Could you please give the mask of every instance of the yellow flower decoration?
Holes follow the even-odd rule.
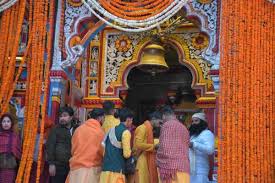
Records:
[[[121,36],[116,40],[115,45],[116,49],[121,52],[125,52],[129,50],[131,47],[131,40],[127,37],[129,36],[123,35]]]
[[[209,43],[208,37],[204,34],[201,33],[197,35],[192,38],[192,43],[194,48],[199,49],[203,49],[207,47]]]

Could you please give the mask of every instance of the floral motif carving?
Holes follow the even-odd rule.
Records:
[[[203,58],[203,52],[204,52],[206,48],[200,49],[195,48],[193,43],[193,39],[201,35],[201,33],[185,33],[187,34],[183,34],[179,35],[185,42],[188,46],[190,54],[190,58],[193,59],[195,59],[198,63],[200,67],[201,68],[203,73],[203,77],[206,79],[210,79],[208,74],[210,70],[211,65]]]
[[[194,9],[195,10],[201,13],[206,16],[207,16],[208,22],[208,27],[206,27],[212,31],[216,32],[217,22],[217,0],[213,0],[212,2],[207,4],[208,3],[201,3],[196,0],[191,0],[192,6]]]
[[[187,7],[188,11],[188,15],[194,15],[199,17],[202,21],[202,31],[207,33],[209,36],[209,44],[208,48],[204,51],[203,55],[204,59],[208,60],[212,65],[212,69],[216,69],[219,68],[219,57],[218,42],[219,40],[217,36],[218,26],[218,1],[220,0],[212,0],[210,3],[210,0],[207,4],[206,0],[202,1],[203,0],[190,0]]]
[[[131,41],[131,46],[128,51],[124,52],[118,50],[116,46],[116,42],[121,35],[122,34],[115,33],[106,34],[106,52],[103,58],[105,57],[104,62],[105,62],[104,67],[104,76],[103,91],[108,93],[112,91],[110,88],[111,83],[115,83],[118,79],[120,74],[120,67],[125,63],[130,62],[137,57],[133,55],[137,53],[134,51],[140,49],[140,42],[145,38],[140,34],[129,34],[128,36]],[[175,36],[179,39],[185,41],[186,47],[189,52],[185,53],[186,60],[187,59],[197,60],[196,61],[201,69],[204,79],[210,79],[209,73],[211,65],[203,58],[202,53],[207,48],[199,49],[195,48],[192,41],[192,38],[197,37],[202,34],[198,33],[186,33],[179,36]]]
[[[201,49],[207,48],[206,47],[208,46],[209,42],[207,36],[205,34],[201,34],[201,33],[193,37],[192,38],[192,43],[194,47],[194,48],[202,50]]]
[[[66,1],[65,19],[64,31],[64,34],[66,38],[66,39],[70,36],[73,31],[73,27],[75,22],[77,19],[79,20],[88,15],[92,16],[91,15],[90,11],[84,6],[82,5],[78,7],[72,7],[68,1]]]
[[[121,52],[116,46],[116,41],[120,38],[121,34],[118,33],[114,34],[111,33],[106,35],[107,45],[105,62],[104,75],[104,92],[110,85],[110,83],[116,81],[118,77],[120,66],[125,62],[130,61],[133,57],[133,55],[135,48],[139,41],[142,37],[138,34],[128,34],[127,36],[130,42],[129,50],[125,51],[121,50]]]
[[[116,47],[117,50],[121,52],[125,52],[129,50],[131,46],[131,40],[129,40],[128,36],[124,35],[121,36],[117,39],[115,43]]]

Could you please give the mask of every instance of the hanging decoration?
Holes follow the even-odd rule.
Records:
[[[246,182],[253,183],[261,183],[259,182],[271,183],[275,183],[275,173],[274,169],[275,161],[274,157],[275,149],[274,139],[275,135],[275,125],[274,121],[275,105],[275,95],[274,91],[275,81],[275,71],[274,67],[275,53],[275,44],[274,40],[275,36],[275,6],[267,1],[261,0],[248,1],[244,0],[227,0],[222,2],[221,26],[221,46],[220,77],[219,112],[219,119],[218,172],[218,182],[225,183],[242,183]]]
[[[29,183],[30,173],[32,168],[34,148],[36,141],[36,134],[38,127],[39,116],[41,115],[42,119],[40,125],[40,135],[38,159],[36,181],[36,183],[39,183],[41,173],[42,153],[42,147],[44,139],[44,127],[46,116],[48,93],[51,52],[53,28],[54,22],[54,7],[55,1],[39,0],[29,1],[29,16],[30,27],[28,44],[30,51],[31,58],[27,62],[27,71],[28,73],[27,78],[26,103],[24,127],[23,146],[22,156],[17,174],[16,183]],[[25,4],[27,0],[20,0],[20,5],[24,2]],[[41,96],[43,96],[43,100],[41,102]],[[25,5],[21,7],[25,9]],[[44,84],[44,90],[43,87],[43,82]]]
[[[150,44],[144,48],[141,57],[140,61],[137,67],[138,68],[143,71],[149,73],[153,76],[155,76],[157,73],[166,72],[169,68],[165,60],[165,51],[164,47],[158,44]]]
[[[0,12],[1,12],[7,9],[16,3],[18,0],[0,0]]]
[[[132,32],[139,32],[149,30],[156,27],[170,18],[174,15],[186,4],[187,0],[148,0],[146,1],[142,0],[130,2],[125,0],[82,0],[82,1],[96,17],[103,21],[107,24],[113,27],[123,31]]]
[[[16,73],[16,58],[18,51],[20,39],[21,32],[21,28],[23,24],[25,9],[26,1],[22,0],[16,4],[2,13],[1,21],[0,25],[1,27],[0,34],[0,38],[2,41],[0,44],[0,58],[2,59],[0,63],[0,115],[8,111],[9,102],[12,96],[14,90],[16,86],[16,83],[22,71],[28,49],[25,52],[25,54],[21,61],[18,71]]]

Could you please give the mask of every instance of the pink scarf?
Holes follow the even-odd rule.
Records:
[[[190,168],[188,156],[189,142],[189,133],[185,126],[176,119],[165,122],[161,129],[160,136],[160,144],[159,149],[157,152],[157,166],[159,169],[160,177],[163,182],[171,182],[174,177],[175,177],[177,172],[181,172],[190,173]]]
[[[21,145],[20,140],[18,135],[13,132],[9,130],[7,131],[4,130],[0,131],[0,153],[11,153],[17,158],[15,159],[20,159],[21,157]]]

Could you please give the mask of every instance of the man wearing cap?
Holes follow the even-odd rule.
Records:
[[[99,182],[100,175],[103,156],[103,148],[101,143],[104,138],[104,132],[101,127],[102,123],[104,119],[104,110],[96,108],[92,110],[88,115],[88,120],[77,129],[74,134],[72,138],[72,156],[70,160],[70,172],[67,178],[66,183],[82,183],[95,182]]]
[[[208,128],[207,120],[205,116],[205,113],[195,113],[192,117],[192,123],[189,129],[190,135],[190,147],[189,151],[190,167],[190,182],[193,183],[206,183],[210,180],[208,178],[209,168],[209,155],[212,155],[214,152],[214,140],[215,138],[213,134]]]

